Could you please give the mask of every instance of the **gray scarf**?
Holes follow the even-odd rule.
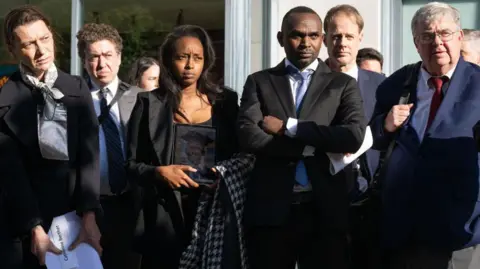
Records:
[[[55,82],[58,77],[58,72],[56,67],[53,63],[44,75],[44,82],[41,81],[30,72],[22,65],[20,65],[20,71],[23,81],[28,85],[41,91],[45,101],[45,105],[39,105],[38,111],[42,111],[38,115],[37,122],[40,151],[43,157],[47,159],[58,160],[69,160],[67,134],[67,111],[61,99],[64,97],[63,93],[59,90],[53,87]]]

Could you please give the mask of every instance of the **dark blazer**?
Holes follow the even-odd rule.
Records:
[[[280,225],[286,220],[291,206],[292,193],[295,180],[295,168],[298,161],[303,159],[306,166],[308,176],[311,181],[320,218],[326,228],[344,233],[347,229],[348,190],[353,177],[346,177],[344,170],[333,176],[329,172],[330,162],[325,153],[345,153],[358,151],[363,140],[366,122],[363,110],[362,100],[355,80],[347,75],[331,71],[321,60],[313,76],[309,87],[303,100],[299,115],[296,114],[284,60],[278,66],[255,73],[248,77],[245,84],[239,113],[238,134],[242,151],[255,153],[257,157],[251,179],[247,185],[247,199],[245,211],[245,220],[248,225]],[[299,119],[296,137],[292,138],[285,136],[272,136],[263,131],[260,126],[263,116],[271,115],[285,121],[290,117]],[[302,154],[306,144],[316,148],[315,156],[304,158]]]
[[[4,134],[0,133],[0,169],[3,173],[0,177],[0,268],[22,268],[21,241],[16,237],[21,234],[29,234],[32,227],[31,219],[40,219],[40,213],[36,203],[29,204],[25,202],[31,201],[33,194],[22,160],[18,146],[16,141]]]
[[[383,241],[387,247],[398,247],[413,239],[415,244],[433,248],[441,248],[451,251],[480,243],[479,149],[475,137],[478,142],[479,131],[474,128],[480,121],[480,67],[460,59],[447,89],[444,89],[444,98],[436,116],[421,142],[410,121],[415,115],[416,93],[421,63],[403,68],[394,73],[381,84],[377,92],[377,101],[371,124],[374,140],[374,149],[385,150],[393,136],[383,130],[385,117],[393,106],[397,104],[404,89],[410,93],[410,102],[414,104],[410,117],[398,133],[396,146],[392,153],[382,186],[383,212]]]
[[[180,241],[177,237],[185,232],[182,230],[183,222],[179,205],[174,192],[164,181],[157,178],[155,168],[159,166],[170,165],[172,156],[173,142],[173,119],[174,115],[170,99],[167,94],[167,90],[160,88],[150,92],[139,93],[130,120],[128,136],[127,171],[134,184],[139,184],[144,187],[146,201],[143,210],[143,225],[139,225],[146,230],[136,232],[142,238],[137,238],[137,243],[142,245],[140,251],[158,253],[162,249],[167,257],[176,247],[182,247],[175,245]],[[217,127],[216,153],[218,161],[230,158],[237,150],[237,142],[235,130],[235,125],[238,109],[238,98],[235,92],[224,89],[216,100],[209,100],[213,103],[212,124]]]
[[[378,87],[385,79],[385,76],[368,70],[359,69],[358,74],[358,81],[357,81],[361,94],[363,101],[363,106],[365,113],[366,119],[370,119],[373,113],[375,105],[375,94]],[[369,174],[367,179],[370,180],[374,174],[377,169],[379,163],[380,153],[379,151],[373,150],[372,149],[365,152],[366,156]]]
[[[37,204],[39,208],[42,219],[32,220],[36,225],[43,220],[44,229],[48,230],[52,218],[75,209],[80,214],[87,211],[96,211],[99,207],[98,126],[90,92],[81,78],[69,75],[59,70],[57,79],[54,86],[64,94],[62,101],[67,110],[68,131],[67,132],[69,161],[54,161],[44,159],[40,154],[37,130],[37,104],[33,96],[32,89],[24,83],[19,72],[14,73],[9,80],[0,90],[0,132],[5,133],[18,142],[22,157],[23,163],[26,169],[34,196],[25,197],[25,205]],[[3,157],[0,162],[4,162]]]

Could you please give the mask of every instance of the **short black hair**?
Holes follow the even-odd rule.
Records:
[[[316,15],[320,21],[321,25],[323,23],[319,15],[312,9],[308,7],[304,6],[298,6],[289,10],[284,16],[282,20],[281,29],[282,32],[288,21],[291,15],[295,14],[299,14],[303,13],[312,14]]]
[[[362,62],[366,60],[375,60],[379,62],[381,67],[383,68],[383,55],[378,51],[372,48],[363,48],[358,51],[356,62],[357,62],[357,65],[361,65]]]

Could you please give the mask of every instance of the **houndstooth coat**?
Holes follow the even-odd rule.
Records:
[[[219,198],[220,183],[214,192],[208,192],[204,191],[199,198],[198,206],[192,233],[192,239],[189,245],[183,253],[180,262],[179,269],[221,269],[224,232],[226,216],[221,202]],[[241,266],[242,269],[247,269],[248,265],[243,234],[242,218],[243,216],[245,196],[245,184],[253,168],[255,159],[253,155],[245,154],[237,154],[233,158],[221,162],[215,167],[219,173],[228,191],[229,196],[233,205],[233,209],[235,220],[237,226]]]

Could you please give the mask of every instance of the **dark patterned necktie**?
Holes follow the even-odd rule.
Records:
[[[112,193],[116,194],[120,194],[125,188],[127,184],[126,172],[124,166],[124,157],[121,142],[120,133],[114,118],[112,114],[108,112],[108,116],[104,118],[103,123],[102,121],[101,126],[104,132],[105,141],[108,159],[108,169],[109,183]],[[100,90],[100,111],[104,111],[107,107],[107,102],[106,97],[110,89],[105,88]]]

